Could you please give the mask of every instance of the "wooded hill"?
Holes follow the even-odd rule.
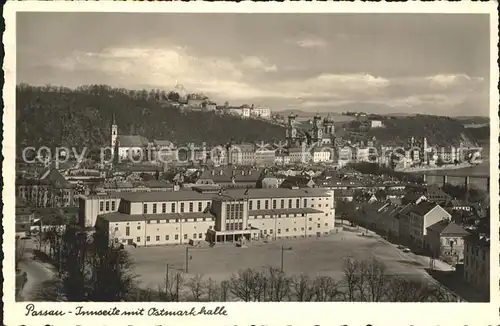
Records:
[[[489,137],[489,127],[476,128],[478,130],[472,130],[472,128],[465,128],[461,121],[448,117],[428,115],[414,115],[416,116],[393,117],[382,117],[381,119],[385,127],[383,128],[367,128],[363,129],[359,121],[353,121],[348,123],[347,130],[358,130],[360,134],[367,138],[375,137],[382,143],[400,146],[407,144],[410,138],[414,137],[415,141],[421,142],[425,136],[429,145],[446,146],[458,146],[462,140],[465,146],[468,142],[470,146],[482,142]]]
[[[110,130],[113,114],[115,114],[120,134],[131,134],[142,135],[151,141],[155,139],[169,140],[175,143],[200,143],[205,142],[209,145],[225,144],[232,139],[236,142],[248,142],[280,140],[284,138],[285,132],[282,127],[258,120],[244,119],[236,116],[220,115],[210,112],[182,112],[166,102],[167,94],[161,90],[141,91],[112,88],[105,85],[82,86],[76,89],[48,86],[39,87],[22,84],[16,88],[16,142],[19,149],[28,146],[47,146],[51,148],[58,146],[79,147],[93,147],[107,146],[110,142]]]

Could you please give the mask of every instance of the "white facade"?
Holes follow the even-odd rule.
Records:
[[[371,128],[382,128],[383,126],[383,125],[382,121],[378,120],[372,120],[370,121],[371,125]]]
[[[101,203],[113,199],[107,196],[98,196],[83,201],[81,211],[80,222],[89,225],[96,214],[101,213],[95,223],[97,231],[108,235],[110,241],[118,244],[144,246],[175,244],[185,244],[191,241],[205,241],[215,242],[236,241],[244,236],[249,240],[257,238],[295,238],[327,235],[334,229],[335,221],[334,195],[332,190],[322,189],[295,190],[285,189],[252,189],[247,194],[244,189],[226,191],[222,197],[190,191],[184,191],[165,193],[130,193],[121,195],[118,211],[113,211],[110,206],[101,210]]]
[[[370,160],[370,148],[364,148],[356,147],[354,151],[353,160],[356,162],[369,162]]]
[[[253,108],[251,112],[251,115],[257,117],[268,119],[270,119],[271,115],[271,111],[269,108],[265,108],[259,107],[257,108]]]
[[[290,159],[290,163],[307,163],[311,161],[312,157],[311,158],[311,153],[305,149],[299,148],[293,148],[295,149],[290,149],[289,154]]]
[[[326,150],[316,150],[318,151],[313,151],[312,158],[313,162],[316,163],[330,162],[332,159],[332,151]]]

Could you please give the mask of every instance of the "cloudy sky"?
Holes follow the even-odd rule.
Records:
[[[20,13],[17,17],[17,63],[18,83],[66,85],[70,87],[94,83],[130,88],[157,88],[169,90],[180,83],[190,92],[204,92],[219,103],[267,105],[274,110],[293,109],[340,112],[349,109],[361,108],[367,111],[387,113],[402,112],[447,115],[488,115],[489,69],[489,23],[487,15],[401,14],[172,14],[147,13]]]

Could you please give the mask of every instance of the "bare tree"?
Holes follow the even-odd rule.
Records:
[[[187,281],[187,285],[189,289],[191,292],[193,299],[193,301],[197,302],[200,301],[206,290],[205,283],[203,280],[203,276],[201,275],[197,275]]]
[[[386,291],[387,280],[388,276],[386,274],[387,269],[384,263],[383,263],[373,258],[366,264],[366,269],[368,273],[367,278],[367,284],[369,295],[370,301],[374,302],[378,302],[382,300],[384,295]]]
[[[267,276],[264,272],[260,271],[257,271],[253,270],[253,282],[250,283],[251,290],[252,296],[252,301],[265,301],[268,299],[269,287]]]
[[[291,279],[286,276],[281,270],[270,266],[266,270],[264,275],[263,280],[267,282],[268,296],[270,300],[276,302],[280,302],[290,294],[291,283],[292,285]]]
[[[314,284],[315,294],[316,301],[326,302],[327,301],[336,301],[341,293],[340,288],[340,282],[338,282],[332,278],[328,276],[319,276],[314,280]]]
[[[313,283],[307,275],[301,274],[301,275],[293,277],[291,287],[292,294],[298,302],[308,302],[312,300],[314,296],[314,290]]]
[[[229,281],[228,281],[225,280],[220,283],[220,301],[223,302],[229,301],[229,297],[230,289],[231,285]]]
[[[258,277],[257,272],[249,268],[248,269],[239,271],[239,272],[231,277],[230,282],[230,292],[236,297],[246,302],[250,302],[255,296],[255,284]]]
[[[207,300],[211,302],[214,301],[218,301],[218,299],[220,295],[220,287],[213,279],[209,278],[206,283],[206,286]]]
[[[172,299],[172,301],[179,302],[180,300],[180,293],[183,287],[185,282],[183,273],[181,272],[177,272],[173,277],[173,281],[172,286],[170,290],[170,296]]]
[[[344,282],[347,289],[346,299],[351,302],[356,300],[356,291],[357,285],[359,281],[359,266],[358,262],[350,258],[349,258],[344,261]]]

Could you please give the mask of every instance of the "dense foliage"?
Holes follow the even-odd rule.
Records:
[[[16,88],[17,147],[21,148],[28,146],[47,146],[51,148],[58,146],[77,147],[101,147],[110,143],[110,127],[114,113],[119,128],[118,133],[142,135],[151,141],[155,139],[168,140],[178,143],[192,142],[197,143],[205,142],[215,145],[223,144],[232,139],[237,142],[244,141],[278,140],[284,138],[284,131],[282,127],[258,120],[247,119],[226,115],[219,115],[209,112],[182,112],[167,102],[168,93],[158,90],[134,90],[118,89],[103,85],[84,86],[74,89],[48,86],[38,87],[22,84]]]

